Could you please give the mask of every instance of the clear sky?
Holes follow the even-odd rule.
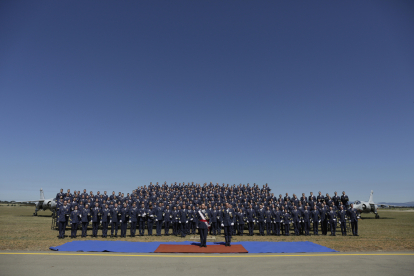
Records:
[[[37,200],[41,186],[47,197],[55,196],[60,188],[131,192],[135,187],[153,182],[195,182],[269,184],[274,193],[330,192],[345,190],[351,199],[368,200],[372,188],[375,201],[404,202],[414,199],[414,1],[12,1],[0,2],[0,200]]]

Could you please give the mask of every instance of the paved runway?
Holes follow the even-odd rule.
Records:
[[[414,275],[414,252],[366,253],[312,253],[290,254],[145,254],[101,253],[47,252],[14,252],[0,251],[0,275],[29,275],[33,276],[62,275],[115,275],[135,273],[139,275],[166,275],[173,276],[194,275],[198,276],[209,275],[235,275],[239,276],[272,275],[347,275],[345,276],[366,274],[378,276],[387,275]]]

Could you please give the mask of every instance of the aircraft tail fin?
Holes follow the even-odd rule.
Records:
[[[41,187],[40,192],[40,199],[43,200],[45,199],[43,190]]]
[[[369,203],[374,203],[373,198],[373,190],[371,190],[370,198],[369,199]]]

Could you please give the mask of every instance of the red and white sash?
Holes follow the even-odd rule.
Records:
[[[198,211],[201,218],[200,222],[204,222],[208,228],[210,227],[208,222],[205,217],[201,211],[200,209],[199,211]]]

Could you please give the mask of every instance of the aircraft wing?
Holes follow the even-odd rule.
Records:
[[[40,200],[26,201],[14,201],[17,203],[28,203],[43,202],[44,200],[45,199],[40,199]]]

